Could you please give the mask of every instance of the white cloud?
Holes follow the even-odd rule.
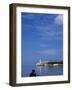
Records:
[[[44,50],[38,51],[39,54],[46,55],[56,55],[58,52],[58,50],[54,49],[47,49],[49,50]]]
[[[40,44],[40,47],[48,47],[48,45],[46,44]]]
[[[62,25],[63,23],[63,15],[58,15],[55,19],[55,24]]]
[[[58,40],[56,39],[62,40],[62,34],[63,36],[62,28],[61,30],[59,26],[59,28],[54,26],[55,25],[50,26],[52,25],[48,26],[44,26],[46,27],[42,26],[37,26],[36,29],[38,33],[38,35],[39,35],[41,40],[53,40],[51,39]],[[53,29],[54,27],[54,31]]]

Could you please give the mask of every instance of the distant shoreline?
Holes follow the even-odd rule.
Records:
[[[63,61],[55,61],[49,62],[51,61],[47,62],[49,61],[42,61],[44,62],[39,62],[35,65],[38,66],[58,66],[63,65]]]

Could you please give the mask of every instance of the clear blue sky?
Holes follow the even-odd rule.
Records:
[[[22,41],[22,60],[24,60],[26,62],[35,62],[33,61],[37,62],[41,57],[42,61],[43,59],[54,60],[59,59],[57,60],[62,60],[63,58],[63,15],[61,14],[45,14],[29,13],[21,13],[21,17],[22,29],[22,39],[21,37]]]

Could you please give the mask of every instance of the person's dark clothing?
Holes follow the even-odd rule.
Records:
[[[36,76],[35,70],[32,70],[31,74],[30,72],[30,77]]]

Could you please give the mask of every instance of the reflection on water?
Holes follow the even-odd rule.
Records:
[[[41,76],[45,76],[49,75],[47,76],[52,75],[63,75],[63,66],[61,65],[59,66],[44,66],[46,67],[42,66],[37,66],[36,69],[38,75]]]

